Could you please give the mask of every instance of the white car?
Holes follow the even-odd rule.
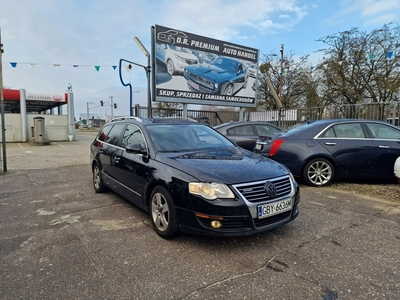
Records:
[[[180,74],[184,73],[184,68],[189,65],[197,65],[199,62],[198,58],[190,51],[187,49],[179,46],[168,44],[160,43],[156,43],[156,58],[160,61],[166,65],[167,72],[171,75]]]
[[[394,174],[398,180],[400,184],[400,158],[399,156],[395,162],[394,167]]]

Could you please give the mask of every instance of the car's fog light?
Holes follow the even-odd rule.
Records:
[[[218,229],[222,227],[222,223],[220,221],[216,220],[215,220],[211,222],[211,226],[214,228]]]

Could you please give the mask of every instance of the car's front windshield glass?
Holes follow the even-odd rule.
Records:
[[[200,125],[155,124],[155,125],[148,126],[148,131],[152,140],[159,151],[172,152],[180,152],[196,150],[204,150],[223,147],[236,147],[233,143],[222,135],[207,126],[199,124]]]

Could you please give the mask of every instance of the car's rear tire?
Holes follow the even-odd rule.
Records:
[[[168,59],[166,63],[167,70],[168,74],[172,76],[173,75],[175,74],[175,67],[173,61],[170,59]]]
[[[96,163],[93,168],[93,183],[94,189],[96,193],[101,193],[107,190],[107,187],[105,186],[101,177],[101,172],[98,164]]]
[[[156,186],[151,194],[150,205],[151,221],[154,229],[159,236],[165,239],[173,238],[177,235],[179,231],[178,226],[177,215],[175,210],[175,206],[171,196],[165,188],[161,186]]]
[[[334,166],[332,164],[329,160],[322,158],[317,158],[308,162],[305,167],[303,171],[303,179],[306,184],[312,186],[325,186],[330,185],[333,181],[335,174]]]

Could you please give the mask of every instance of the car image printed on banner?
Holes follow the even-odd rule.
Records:
[[[218,105],[246,107],[256,107],[256,94],[252,87],[255,85],[259,51],[255,49],[222,41],[212,39],[173,29],[157,25],[153,30],[153,38],[152,57],[155,68],[152,73],[154,85],[153,84],[154,101],[186,103],[205,105]]]
[[[233,95],[237,93],[238,91],[247,87],[249,76],[249,72],[245,65],[238,60],[227,57],[219,57],[207,66],[196,65],[198,66],[189,66],[185,67],[184,76],[186,79],[189,87],[197,91],[213,94]]]

